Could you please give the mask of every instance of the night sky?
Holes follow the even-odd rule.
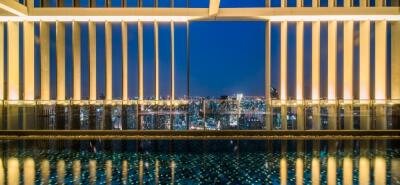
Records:
[[[243,93],[248,96],[263,96],[265,89],[264,83],[265,73],[265,22],[259,21],[220,21],[199,21],[190,23],[190,90],[191,96],[210,96],[231,95],[235,93]],[[176,94],[177,98],[183,97],[186,93],[187,52],[186,47],[186,23],[175,23],[175,64]],[[169,23],[160,23],[159,32],[160,56],[160,94],[163,98],[169,95],[170,73],[170,28]],[[144,25],[144,63],[145,97],[151,97],[154,92],[154,32],[153,23],[147,21]],[[137,22],[128,23],[128,94],[131,99],[137,96]],[[113,98],[119,98],[122,94],[121,82],[122,82],[121,32],[120,23],[113,23],[113,44],[112,48],[113,56]],[[271,85],[279,90],[280,66],[280,23],[272,23],[271,30]],[[288,83],[289,97],[295,97],[295,85],[296,67],[295,63],[296,49],[296,23],[288,23]],[[97,23],[97,86],[98,96],[105,93],[105,70],[104,23]],[[306,98],[311,98],[311,23],[305,22],[304,49],[304,85]],[[88,24],[81,24],[82,74],[82,97],[86,98],[89,94],[88,70]],[[72,23],[66,23],[66,94],[67,98],[72,97]],[[327,54],[327,23],[321,22],[321,97],[326,96],[326,92]],[[56,63],[55,24],[51,24],[50,42],[51,64],[51,97],[56,98]],[[343,36],[343,23],[338,21],[338,96],[342,97],[342,70],[343,58],[342,54]],[[258,0],[221,0],[221,7],[265,7],[265,2]],[[35,48],[36,66],[36,96],[40,96],[40,65],[39,24],[35,24],[35,31],[37,43]],[[355,80],[354,85],[355,89],[354,93],[358,95],[358,36],[359,24],[355,23],[354,70]],[[371,70],[374,65],[374,26],[371,22]],[[208,1],[197,0],[190,0],[190,7],[208,7]],[[186,0],[175,0],[175,7],[186,7]],[[159,0],[159,6],[168,7],[169,0]],[[153,7],[153,0],[144,0],[144,6]],[[388,37],[388,61],[390,61],[390,37]],[[280,0],[272,0],[272,6],[279,6]],[[65,0],[65,6],[71,6],[73,0]],[[121,6],[121,2],[112,0],[113,6]],[[295,6],[295,0],[288,0],[288,6]],[[136,6],[136,1],[128,1],[128,6]],[[305,6],[311,6],[311,0],[305,0]],[[81,6],[87,6],[88,0],[81,2]],[[104,6],[103,1],[98,1],[97,6]],[[321,6],[326,6],[327,1],[322,0]],[[338,6],[342,5],[344,0],[338,0]],[[51,0],[50,5],[55,5],[55,0]]]

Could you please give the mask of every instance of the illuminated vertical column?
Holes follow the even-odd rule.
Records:
[[[377,104],[373,105],[375,106],[374,110],[375,112],[375,129],[379,129],[386,130],[387,128],[387,106],[384,104]]]
[[[41,79],[41,100],[49,100],[50,98],[50,43],[49,32],[50,30],[49,23],[45,22],[40,22],[40,51],[41,63],[40,67]]]
[[[140,21],[138,21],[138,82],[138,94],[139,100],[143,100],[144,93],[143,92],[143,71],[143,23]]]
[[[304,130],[305,128],[305,122],[304,107],[303,105],[299,105],[298,104],[296,113],[297,115],[297,130]]]
[[[1,157],[0,159],[0,184],[3,185],[4,185],[6,181],[4,180],[6,179],[5,174],[5,170],[3,164],[5,163]]]
[[[171,21],[171,100],[174,100],[175,98],[175,47],[174,30],[174,23],[175,22]]]
[[[74,160],[72,166],[73,170],[72,168],[73,180],[74,184],[80,184],[81,167],[81,163],[80,160]]]
[[[97,178],[96,172],[97,166],[96,162],[97,164],[96,160],[91,160],[93,159],[89,160],[89,166],[88,164],[89,172],[89,180],[90,184],[96,184],[96,176]]]
[[[23,24],[24,30],[23,41],[24,39],[24,69],[23,67],[24,73],[24,100],[33,100],[35,99],[34,95],[35,89],[35,82],[34,71],[35,67],[34,46],[34,37],[35,39],[34,30],[34,22],[29,22],[25,21]]]
[[[383,101],[386,100],[386,53],[387,49],[386,45],[387,39],[386,35],[387,27],[387,22],[385,21],[376,21],[375,24],[375,100],[379,100]]]
[[[121,176],[121,180],[123,184],[129,184],[127,183],[128,181],[128,162],[127,160],[123,160],[122,163],[122,168],[121,172],[122,170]]]
[[[73,48],[73,101],[77,101],[81,100],[81,34],[80,23],[78,22],[73,22],[72,25],[72,37],[73,44],[72,42]]]
[[[106,51],[105,55],[106,59],[106,66],[105,64],[106,70],[106,92],[105,99],[108,100],[112,100],[112,26],[111,22],[106,22],[105,25],[105,45]]]
[[[19,22],[13,22],[9,21],[8,23],[7,21],[8,35],[8,87],[8,100],[19,100]]]
[[[391,162],[391,181],[392,183],[396,182],[400,182],[400,159],[398,158],[393,159],[392,157]]]
[[[62,160],[58,160],[56,165],[57,179],[57,184],[64,184],[65,178],[65,169],[66,165],[64,160],[60,159]]]
[[[56,21],[56,62],[57,86],[57,100],[65,100],[65,23]],[[74,44],[74,48],[76,47]]]
[[[10,185],[17,185],[19,184],[20,176],[19,163],[18,159],[14,157],[9,157],[7,163],[7,184]]]
[[[25,159],[24,162],[23,172],[24,182],[25,185],[34,185],[35,183],[35,163],[33,159],[34,158],[29,157]]]
[[[111,160],[107,160],[105,163],[105,170],[106,180],[106,184],[111,184],[112,180],[112,162]]]
[[[158,32],[159,28],[158,23],[157,21],[154,21],[154,60],[155,70],[154,74],[155,82],[155,100],[159,100],[159,30]]]
[[[359,66],[359,86],[360,84],[359,91],[359,97],[361,102],[363,103],[367,103],[370,98],[370,21],[360,21],[359,40],[359,61],[360,59]]]
[[[337,108],[336,104],[334,105],[328,105],[328,129],[331,130],[336,130],[337,128]]]
[[[0,100],[4,100],[4,89],[5,91],[4,84],[4,47],[5,43],[4,36],[4,23],[2,22],[0,22]]]
[[[270,31],[271,25],[270,21],[266,21],[265,41],[265,67],[265,94],[266,108],[265,125],[265,129],[270,130],[272,129],[272,116],[271,111],[272,113],[271,102],[271,68],[270,45],[271,47],[270,40]]]
[[[280,48],[281,49],[280,54],[281,59],[280,74],[280,92],[280,98],[282,103],[286,103],[287,97],[287,23],[286,21],[282,21],[281,23],[280,38],[281,43]]]
[[[386,160],[384,156],[378,155],[376,155],[374,161],[374,184],[379,185],[386,185]]]
[[[128,41],[127,26],[127,22],[123,21],[121,24],[122,40],[122,99],[124,100],[128,100]]]
[[[96,90],[96,23],[94,22],[90,22],[88,23],[89,37],[89,100],[93,101],[96,100],[97,95]]]
[[[312,105],[312,129],[315,130],[320,130],[321,123],[320,110],[320,106],[318,105]]]
[[[49,184],[50,168],[50,164],[49,160],[45,159],[41,161],[40,168],[41,177],[40,180],[42,184]]]
[[[337,99],[337,87],[336,89],[337,81],[337,21],[329,21],[328,24],[328,99],[329,101],[333,101]],[[328,2],[332,2],[334,1],[330,1]]]
[[[319,21],[316,21],[312,22],[312,98],[313,102],[319,101],[320,99],[320,23]]]
[[[343,184],[350,185],[354,184],[353,183],[353,159],[352,155],[353,149],[353,143],[350,141],[346,142],[344,144],[345,155],[343,159]]]
[[[371,115],[370,113],[371,109],[369,105],[367,104],[365,105],[361,104],[360,107],[360,129],[363,130],[367,130],[371,129]]]
[[[328,151],[327,168],[327,184],[330,185],[335,185],[337,184],[336,177],[337,179],[337,175],[336,152],[336,142],[334,141],[328,141]]]
[[[353,21],[344,21],[343,30],[343,61],[343,67],[344,65],[343,72],[343,98],[346,104],[346,102],[347,102],[351,103],[353,99],[353,35],[354,25]]]
[[[375,5],[376,7],[380,7],[385,6],[386,2],[385,4],[386,0],[375,0]]]
[[[319,185],[321,180],[320,179],[320,155],[319,157],[320,151],[320,145],[319,141],[315,140],[314,142],[313,140],[313,149],[311,165],[311,171],[312,179],[311,177],[312,183],[312,185]]]
[[[287,179],[288,167],[287,160],[286,156],[283,155],[286,155],[287,154],[282,153],[283,156],[282,156],[280,160],[280,184],[282,185],[286,185],[287,183]]]
[[[296,171],[295,169],[296,177],[296,185],[302,185],[304,180],[304,145],[304,141],[298,140],[297,143],[297,153],[298,155],[296,159],[295,165]]]
[[[303,88],[304,68],[303,60],[304,36],[304,23],[303,21],[300,21],[296,22],[296,97],[297,101],[302,101],[303,99],[303,92],[304,92]],[[302,7],[302,0],[297,0],[296,7]]]
[[[394,100],[400,100],[400,51],[400,41],[399,43],[400,37],[400,21],[395,21],[391,23],[391,99]]]
[[[365,141],[360,141],[360,149],[359,168],[359,184],[370,184],[370,168],[369,149],[369,140],[363,140]]]
[[[353,119],[353,106],[350,104],[345,104],[343,105],[344,111],[344,129],[347,130],[352,130],[354,126]]]

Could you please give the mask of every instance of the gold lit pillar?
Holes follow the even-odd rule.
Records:
[[[106,70],[106,92],[105,99],[108,101],[112,100],[112,26],[111,22],[106,22],[105,25],[105,45],[106,51],[105,55],[106,59],[106,66],[105,64]]]
[[[41,179],[40,180],[42,184],[49,184],[50,170],[50,164],[49,160],[45,159],[46,160],[42,160],[40,166]]]
[[[360,21],[360,26],[359,45],[360,49],[359,54],[359,61],[360,59],[359,68],[359,81],[360,79],[359,86],[360,84],[359,91],[359,97],[361,102],[366,103],[370,100],[370,21]]]
[[[139,100],[143,100],[144,93],[143,92],[144,83],[143,80],[143,24],[140,20],[138,23],[138,82],[138,94]]]
[[[370,106],[368,104],[366,105],[361,104],[360,107],[360,129],[363,130],[370,130],[371,128],[371,116],[370,112],[371,110]]]
[[[327,168],[327,184],[330,185],[336,185],[336,181],[337,175],[336,170],[337,172],[336,155],[336,141],[328,141],[328,151]]]
[[[299,21],[297,22],[296,23],[296,97],[297,101],[302,101],[304,97],[303,96],[303,91],[304,93],[303,86],[304,77],[303,73],[304,69],[303,60],[304,36],[304,23],[303,21]],[[297,7],[302,7],[302,0],[297,0]]]
[[[35,67],[34,46],[34,41],[35,37],[34,32],[34,22],[30,22],[26,21],[23,24],[24,34],[23,38],[24,42],[24,69],[23,67],[24,73],[24,100],[26,100],[30,101],[35,99],[34,95],[35,91],[35,80],[34,73]],[[1,53],[0,56],[1,58]]]
[[[359,184],[370,184],[370,171],[371,166],[369,156],[370,152],[369,147],[370,147],[369,142],[371,141],[367,140],[362,140],[364,141],[360,141],[360,150],[359,169]]]
[[[122,40],[122,99],[124,100],[128,100],[128,41],[127,26],[127,22],[123,21],[121,24]]]
[[[350,104],[345,104],[343,105],[344,111],[344,129],[347,130],[352,130],[354,126],[353,119],[353,106]]]
[[[64,160],[60,159],[62,160],[58,160],[56,165],[57,167],[56,171],[57,173],[57,184],[64,184],[65,178],[65,169],[66,165]]]
[[[89,100],[93,101],[97,99],[96,86],[96,23],[94,22],[90,22],[88,23],[89,37]]]
[[[287,99],[287,23],[286,21],[282,21],[281,23],[280,38],[281,43],[280,48],[281,49],[280,54],[281,59],[280,74],[280,96],[281,102],[285,104]]]
[[[49,33],[50,31],[50,27],[48,22],[40,22],[40,51],[41,63],[40,67],[41,77],[41,100],[50,100],[50,37]]]
[[[337,106],[336,104],[332,105],[334,104],[330,105],[328,105],[328,129],[331,130],[336,130],[337,128]]]
[[[35,183],[35,164],[33,158],[29,157],[24,160],[23,174],[24,178],[24,185],[34,185]]]
[[[96,160],[89,160],[89,181],[91,185],[92,183],[92,185],[96,184],[96,178],[97,176],[96,171],[97,167]]]
[[[319,21],[316,21],[312,22],[312,98],[313,102],[319,101],[320,99],[320,23]]]
[[[312,124],[313,130],[320,130],[321,123],[320,110],[320,106],[318,105],[312,105]]]
[[[57,21],[56,24],[56,62],[57,70],[56,68],[57,80],[57,100],[60,101],[65,100],[65,23]],[[76,46],[77,45],[74,45],[74,50]]]
[[[175,22],[171,21],[171,100],[173,101],[175,98],[175,44],[174,33],[175,35],[174,23]]]
[[[344,142],[344,145],[345,155],[343,159],[343,184],[350,185],[354,184],[353,183],[353,154],[352,156],[353,149],[353,145],[352,141],[346,141],[348,142]]]
[[[271,46],[270,41],[270,34],[271,22],[267,20],[266,24],[265,39],[265,50],[266,48],[265,55],[265,102],[266,108],[265,121],[265,129],[267,130],[271,130],[272,128],[272,113],[271,115],[272,110],[271,103],[272,105],[271,92],[271,69],[270,46]]]
[[[400,100],[400,51],[400,41],[399,43],[400,37],[400,21],[395,21],[391,23],[391,99],[394,100]]]
[[[19,184],[20,176],[19,163],[18,159],[14,157],[9,157],[7,163],[7,184],[10,185],[17,185]]]
[[[304,107],[303,105],[298,105],[296,106],[297,108],[297,112],[296,110],[297,118],[297,130],[304,130],[305,128],[305,117],[304,112],[305,114]]]
[[[73,170],[72,168],[73,180],[74,184],[80,184],[81,167],[81,163],[80,160],[74,160],[72,166]]]
[[[4,23],[2,22],[0,22],[0,100],[4,100],[4,89],[5,91],[4,84],[4,47],[5,43],[4,36]]]
[[[351,103],[353,99],[353,35],[354,25],[353,21],[344,21],[343,30],[344,28],[343,35],[343,67],[343,98],[346,104],[347,102]],[[349,0],[345,1],[349,3]]]
[[[158,23],[157,21],[154,21],[154,55],[155,59],[154,60],[155,70],[154,74],[155,82],[155,100],[159,100],[159,30],[158,32],[159,28]]]
[[[8,100],[19,100],[19,22],[13,22],[9,21],[8,23],[7,21],[8,35]]]
[[[72,23],[73,51],[73,101],[77,101],[81,100],[81,34],[80,23],[78,22],[74,22]]]
[[[376,104],[374,108],[375,112],[375,129],[384,130],[388,129],[387,128],[387,114],[386,105],[382,104]]]
[[[328,24],[328,101],[335,101],[337,98],[337,91],[336,87],[337,83],[337,21],[329,21]],[[334,1],[330,1],[328,2],[332,2]]]
[[[320,142],[321,141],[315,140],[313,141],[312,142],[312,153],[311,170],[311,176],[312,185],[319,185],[321,180],[320,179]]]
[[[375,100],[378,101],[382,101],[386,100],[386,53],[387,49],[386,46],[387,38],[386,34],[387,26],[387,22],[385,21],[376,21],[375,24]]]

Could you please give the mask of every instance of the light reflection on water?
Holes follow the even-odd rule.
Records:
[[[164,141],[117,140],[67,141],[60,140],[56,141],[29,141],[21,140],[17,141],[0,141],[0,184],[76,184],[229,184],[372,184],[400,184],[400,140],[360,141],[298,141],[259,140],[255,141],[241,140]]]
[[[264,129],[287,130],[334,130],[338,129],[343,130],[359,129],[363,130],[372,129],[400,129],[400,109],[400,105],[394,104],[385,104],[363,105],[359,104],[349,105],[331,104],[311,105],[285,105],[266,108],[264,101],[259,100],[247,101],[191,101],[187,104],[175,105],[97,105],[35,105],[31,106],[7,105],[0,106],[0,129],[6,130],[33,129],[66,130],[70,129],[93,130],[109,130],[113,129],[122,130],[136,129],[145,130],[258,130]]]

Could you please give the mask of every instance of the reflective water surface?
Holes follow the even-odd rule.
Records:
[[[93,140],[89,141],[81,140],[15,140],[11,141],[0,141],[0,184],[83,184],[400,184],[400,140],[360,141],[356,140],[336,141],[299,140],[293,141],[266,140],[198,140],[194,141],[184,140],[165,141],[161,140]]]
[[[139,105],[135,104],[93,105],[76,105],[72,104],[66,105],[0,105],[0,129],[5,130],[35,129],[58,130],[78,129],[83,130],[109,130],[113,129],[120,130],[138,129],[143,130],[261,130],[265,129],[282,130],[290,129],[305,130],[347,130],[358,129],[362,130],[375,129],[400,129],[400,104],[315,104],[298,105],[294,104],[266,106],[263,99],[252,98],[239,100],[191,100],[181,104],[153,104]]]

